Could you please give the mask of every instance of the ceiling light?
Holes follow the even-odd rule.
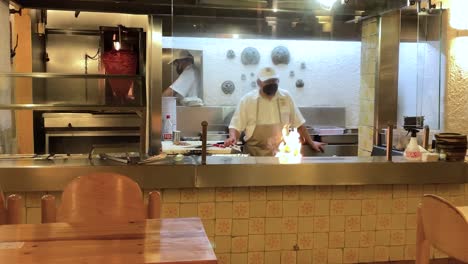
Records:
[[[278,10],[277,8],[273,8],[272,10],[275,14]]]
[[[336,1],[337,0],[317,0],[321,7],[322,8],[329,11],[331,10]]]

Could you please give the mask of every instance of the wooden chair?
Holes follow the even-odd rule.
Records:
[[[5,204],[5,199],[4,195],[2,191],[0,191],[0,224],[20,224],[22,221],[22,214],[23,200],[21,196],[16,194],[13,194],[9,195]]]
[[[416,264],[423,264],[429,263],[430,253],[430,244],[442,251],[451,257],[464,262],[468,262],[468,207],[455,207],[443,198],[433,195],[425,195],[422,200],[417,212],[417,229],[416,252]]]
[[[145,207],[141,190],[137,183],[125,176],[112,173],[94,173],[74,179],[63,191],[61,203],[56,211],[55,197],[51,195],[47,195],[43,196],[41,201],[42,217],[42,223],[59,222],[71,222],[102,223],[117,222],[140,221],[147,218],[152,219],[160,217],[160,208],[161,204],[159,192],[152,192],[149,194],[148,205]]]

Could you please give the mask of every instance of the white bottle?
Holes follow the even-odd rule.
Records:
[[[405,158],[410,161],[421,161],[422,156],[417,140],[416,132],[418,131],[412,130],[411,133],[411,137],[410,141],[405,150],[404,153]]]
[[[173,126],[171,121],[170,120],[170,115],[166,115],[166,117],[163,123],[163,133],[162,137],[164,141],[172,141],[173,131]]]

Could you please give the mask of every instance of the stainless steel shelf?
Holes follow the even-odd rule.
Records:
[[[109,79],[113,78],[126,79],[140,79],[144,77],[143,75],[131,75],[109,74],[77,74],[55,73],[44,72],[22,73],[16,73],[0,72],[0,77],[19,77],[42,78],[70,78],[93,79]]]

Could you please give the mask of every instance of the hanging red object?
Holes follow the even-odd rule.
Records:
[[[102,59],[106,74],[114,74],[131,75],[135,75],[137,70],[137,56],[134,52],[126,50],[113,50],[104,52]],[[128,96],[130,88],[133,86],[134,80],[130,79],[110,78],[109,81],[114,96],[124,98]]]

